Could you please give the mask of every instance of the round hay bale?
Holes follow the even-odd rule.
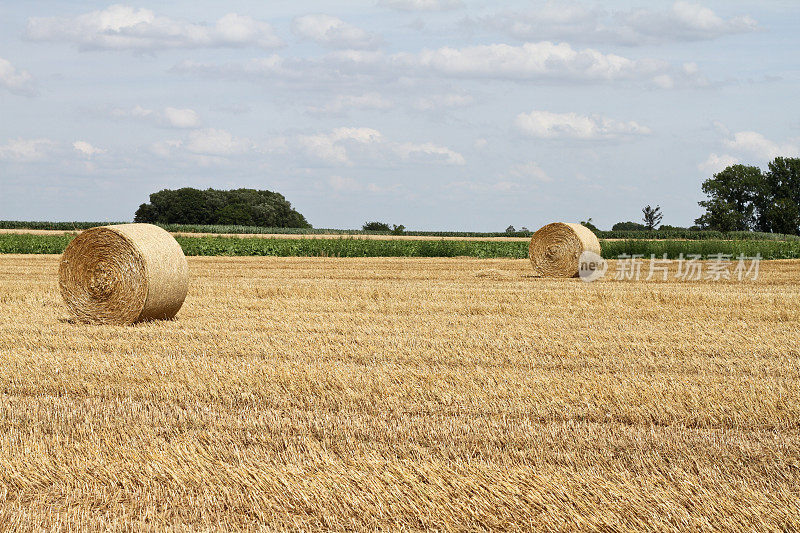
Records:
[[[579,268],[579,258],[583,252],[588,251],[600,254],[601,250],[600,244],[595,234],[583,225],[574,223],[562,223],[558,222],[546,225],[534,233],[529,244],[529,255],[535,274],[544,277],[565,277],[569,278],[578,276]]]
[[[175,316],[185,300],[188,288],[188,268],[186,259],[179,244],[168,232],[154,225],[137,223],[97,227],[84,231],[72,241],[62,255],[59,270],[59,282],[61,293],[69,309],[82,322],[107,324],[126,324],[157,319],[169,319]]]

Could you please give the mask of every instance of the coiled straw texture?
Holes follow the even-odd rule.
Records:
[[[161,228],[148,224],[123,224],[92,228],[83,232],[72,241],[62,255],[59,271],[59,282],[61,293],[70,311],[82,322],[106,324],[130,324],[142,321],[173,318],[182,306],[188,290],[188,268],[186,259],[180,246],[170,234]]]
[[[581,224],[557,222],[546,225],[534,233],[529,244],[529,255],[535,275],[546,277],[564,277],[569,278],[578,276],[579,270],[579,260],[582,253],[586,251],[591,251],[599,255],[601,251],[600,243],[593,232]]]

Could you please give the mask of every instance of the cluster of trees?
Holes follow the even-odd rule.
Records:
[[[393,225],[391,226],[387,223],[375,221],[370,222],[366,222],[362,227],[363,231],[386,232],[390,232],[396,235],[400,235],[404,233],[406,229],[404,225]]]
[[[702,190],[709,198],[698,203],[707,211],[695,221],[701,228],[725,231],[748,231],[755,230],[765,232],[791,234],[800,234],[800,158],[788,158],[778,157],[770,162],[766,171],[754,166],[736,165],[730,166],[703,182]]]
[[[248,189],[226,190],[183,188],[176,190],[162,190],[150,195],[150,203],[142,204],[136,212],[134,220],[138,222],[176,224],[233,225],[270,227],[307,228],[311,227],[304,216],[295,210],[283,195],[272,191]]]

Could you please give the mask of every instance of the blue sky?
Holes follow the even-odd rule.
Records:
[[[734,162],[763,166],[776,155],[800,156],[799,64],[800,34],[795,30],[800,8],[796,1],[614,2],[490,2],[462,0],[376,0],[341,2],[211,2],[131,3],[30,1],[0,5],[0,220],[129,220],[152,191],[177,187],[256,188],[281,191],[317,227],[355,228],[374,218],[416,229],[501,230],[510,224],[534,229],[550,221],[579,221],[591,216],[602,229],[622,220],[640,220],[642,206],[661,204],[667,224],[690,225],[698,215],[702,180]]]

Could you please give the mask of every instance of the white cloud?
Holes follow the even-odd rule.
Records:
[[[394,63],[419,69],[432,71],[446,76],[472,78],[500,78],[521,80],[550,79],[585,81],[642,80],[657,83],[656,78],[666,76],[673,78],[681,77],[699,83],[698,76],[675,70],[667,62],[651,59],[635,60],[613,54],[605,54],[593,49],[574,50],[568,43],[555,44],[548,41],[525,43],[519,46],[500,44],[483,45],[461,48],[444,47],[436,50],[425,50],[416,55],[400,54],[393,56]]]
[[[75,141],[72,145],[75,150],[84,156],[90,158],[93,156],[101,154],[106,152],[106,150],[96,147],[89,143],[85,141]]]
[[[30,73],[24,70],[19,70],[9,61],[0,57],[0,86],[4,87],[13,93],[25,95],[32,95],[35,91],[33,85],[33,78]]]
[[[352,109],[361,110],[387,110],[394,107],[394,102],[375,92],[371,92],[358,95],[339,95],[322,107],[312,106],[308,108],[308,112],[319,114],[340,114]]]
[[[151,152],[161,157],[169,159],[194,161],[204,165],[225,163],[235,156],[244,156],[286,160],[285,164],[297,165],[303,167],[343,167],[373,165],[394,167],[405,163],[420,164],[465,165],[465,159],[461,154],[447,147],[432,143],[400,142],[388,139],[378,130],[365,127],[340,127],[325,131],[309,134],[299,134],[272,136],[262,140],[253,140],[236,137],[226,130],[208,128],[189,131],[184,138],[161,141],[150,145]]]
[[[323,46],[331,48],[360,49],[376,49],[382,41],[377,35],[367,32],[336,17],[324,14],[311,14],[293,19],[292,29],[295,34],[301,37],[312,40]]]
[[[188,108],[181,108],[167,107],[162,110],[156,110],[150,109],[137,105],[130,109],[124,108],[117,108],[111,109],[108,113],[115,118],[130,118],[144,120],[163,127],[183,129],[188,128],[198,128],[201,124],[201,120],[197,112]]]
[[[528,181],[547,182],[554,181],[539,165],[534,162],[528,162],[514,165],[508,170],[508,175],[512,177]]]
[[[650,129],[633,121],[623,122],[598,115],[588,116],[571,113],[565,113],[561,114],[544,111],[533,111],[529,113],[521,113],[516,117],[515,124],[518,130],[527,135],[534,137],[548,139],[562,138],[581,139],[599,139],[616,138],[622,136],[647,135],[651,133]]]
[[[176,71],[193,73],[214,78],[230,78],[260,80],[266,78],[299,84],[306,87],[322,84],[351,86],[356,83],[361,86],[370,81],[383,84],[391,80],[429,77],[434,76],[479,79],[500,79],[520,81],[551,80],[582,82],[633,81],[662,87],[707,85],[707,81],[695,68],[675,68],[667,62],[653,59],[632,59],[591,49],[576,50],[566,43],[556,44],[545,41],[517,46],[496,44],[457,48],[446,47],[414,53],[402,53],[387,55],[380,51],[348,50],[334,52],[317,59],[283,58],[275,54],[243,63],[215,64],[185,61],[173,67]]]
[[[677,1],[668,10],[657,10],[646,8],[631,11],[610,13],[598,7],[589,8],[576,2],[550,1],[534,10],[519,12],[509,11],[477,20],[473,23],[505,33],[521,40],[539,39],[566,40],[587,43],[621,44],[631,46],[676,41],[710,40],[724,35],[750,32],[758,29],[757,22],[748,16],[740,16],[724,19],[705,7],[685,1]]]
[[[711,153],[707,159],[707,160],[697,165],[697,168],[701,171],[707,174],[714,174],[719,172],[732,165],[739,163],[739,159],[733,156],[727,154],[719,155],[715,153]]]
[[[55,146],[57,144],[51,140],[42,138],[34,139],[27,139],[17,138],[9,141],[4,145],[0,145],[0,159],[14,161],[26,162],[40,160],[46,158]]]
[[[164,119],[172,126],[178,128],[197,128],[200,124],[200,120],[198,115],[193,109],[181,109],[170,107],[166,107],[163,113]]]
[[[715,14],[712,10],[701,5],[683,1],[676,1],[669,11],[656,11],[645,9],[636,10],[623,16],[621,21],[628,27],[644,42],[651,41],[688,41],[714,39],[723,35],[755,31],[758,27],[757,21],[748,16],[740,16],[724,19]]]
[[[466,161],[463,155],[448,148],[431,143],[424,143],[420,144],[414,143],[401,143],[393,146],[393,150],[397,154],[404,160],[413,161],[421,163],[442,163],[450,165],[465,165]]]
[[[233,13],[225,15],[212,25],[201,24],[157,15],[151,10],[120,5],[113,5],[101,11],[95,11],[72,17],[29,18],[25,37],[37,41],[71,42],[86,50],[99,49],[152,51],[171,48],[234,47],[253,46],[265,48],[281,47],[283,43],[268,23]]]
[[[726,139],[724,142],[725,146],[732,150],[743,152],[763,160],[769,160],[779,156],[784,157],[796,157],[800,156],[800,139],[790,139],[786,142],[780,143],[769,140],[762,134],[752,131],[742,131],[734,134],[732,138]]]
[[[190,131],[184,139],[172,139],[158,142],[151,145],[152,152],[161,157],[175,159],[186,158],[197,161],[204,165],[215,163],[221,163],[232,157],[255,152],[259,149],[255,142],[248,139],[236,137],[226,130],[209,128]]]
[[[352,166],[355,160],[367,163],[376,162],[383,164],[394,164],[398,162],[405,162],[431,164],[464,165],[465,161],[463,155],[447,147],[431,143],[396,142],[385,138],[381,132],[370,128],[337,128],[329,132],[298,136],[294,142],[305,155],[336,166]]]
[[[378,5],[394,9],[405,11],[441,11],[459,8],[463,6],[462,0],[379,0]]]
[[[379,131],[369,128],[349,128],[343,127],[335,129],[328,133],[320,133],[312,135],[302,135],[297,137],[297,142],[307,155],[335,165],[352,165],[348,152],[348,148],[357,149],[357,145],[365,145],[381,144],[385,142],[382,135]]]

